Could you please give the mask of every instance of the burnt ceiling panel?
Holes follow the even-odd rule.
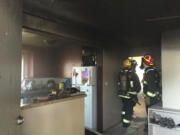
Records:
[[[173,1],[163,0],[98,0],[100,1],[94,0],[24,0],[24,12],[31,13],[31,14],[51,19],[55,19],[61,22],[66,23],[75,23],[103,30],[104,31],[111,31],[116,32],[123,31],[121,32],[128,31],[135,31],[133,32],[146,30],[151,30],[152,28],[157,29],[153,24],[146,21],[149,19],[165,17],[174,16],[180,15],[180,1],[178,0]]]
[[[94,18],[96,14],[97,2],[94,0],[94,3],[93,1],[85,1],[61,0],[24,0],[24,11],[27,12],[40,16],[50,18],[55,18],[69,22],[76,22],[91,25],[96,25],[95,20]]]

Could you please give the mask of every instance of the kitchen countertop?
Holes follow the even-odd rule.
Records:
[[[43,101],[35,103],[25,105],[20,107],[22,109],[20,110],[24,110],[28,109],[42,106],[46,105],[51,104],[62,102],[70,101],[75,99],[82,98],[86,97],[86,94],[84,93],[79,93],[79,94],[67,97],[58,99],[50,100]]]

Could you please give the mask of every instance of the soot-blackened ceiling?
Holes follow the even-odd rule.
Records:
[[[24,0],[24,12],[58,21],[62,23],[72,23],[86,26],[92,28],[98,29],[103,31],[115,33],[122,32],[122,33],[131,32],[137,32],[141,31],[152,30],[152,28],[157,29],[156,24],[158,21],[157,19],[155,23],[150,19],[156,18],[176,16],[180,15],[180,0],[173,1],[169,0],[112,0]],[[179,21],[179,16],[174,20],[169,20],[178,25],[177,21]],[[163,25],[165,21],[169,21],[165,19],[163,22],[159,21]]]

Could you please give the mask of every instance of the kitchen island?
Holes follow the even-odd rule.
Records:
[[[80,94],[78,95],[72,96],[60,99],[45,101],[37,103],[26,105],[21,107],[21,114],[24,118],[25,121],[22,125],[22,135],[83,135],[85,134],[84,123],[84,100],[85,94]]]

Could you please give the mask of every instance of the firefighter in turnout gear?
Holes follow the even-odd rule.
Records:
[[[156,68],[154,66],[154,58],[150,55],[145,55],[142,59],[141,67],[139,68],[144,69],[145,69],[143,79],[143,91],[145,99],[146,109],[147,114],[148,112],[148,107],[149,107],[157,103],[160,99],[160,75]]]
[[[133,108],[138,102],[137,94],[140,92],[141,87],[139,79],[135,71],[136,65],[132,65],[135,64],[136,64],[136,62],[128,59],[126,60],[124,60],[122,66],[123,67],[120,72],[118,80],[118,95],[122,100],[123,105],[122,110],[122,119],[123,127],[127,127],[130,126],[131,121],[133,113]]]

